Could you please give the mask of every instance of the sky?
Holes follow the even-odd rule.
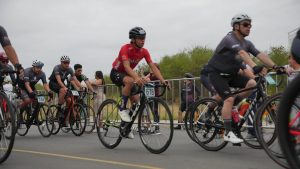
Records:
[[[45,63],[44,70],[49,77],[54,66],[60,63],[60,57],[67,54],[71,59],[71,65],[78,63],[83,64],[83,73],[90,78],[94,78],[94,72],[101,69],[106,76],[110,73],[112,63],[118,55],[121,46],[129,42],[128,35],[129,30],[136,26],[141,26],[146,30],[147,36],[144,48],[148,49],[154,62],[158,62],[165,56],[170,55],[199,46],[215,49],[223,37],[232,29],[230,25],[231,19],[236,13],[246,13],[253,19],[251,32],[248,38],[260,51],[267,51],[273,46],[281,46],[288,47],[288,33],[300,26],[300,17],[299,13],[300,5],[300,0],[25,0],[0,0],[0,23],[7,31],[11,41],[18,54],[20,61],[25,68],[30,66],[33,60],[40,60]]]

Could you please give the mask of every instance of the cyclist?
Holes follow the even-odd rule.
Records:
[[[222,116],[224,120],[224,126],[226,132],[224,136],[224,140],[234,143],[240,143],[244,141],[239,138],[233,132],[231,128],[231,112],[233,105],[238,103],[241,99],[249,96],[253,91],[249,91],[238,94],[236,97],[230,96],[231,92],[229,87],[234,87],[245,88],[254,87],[256,84],[255,80],[242,75],[238,74],[239,70],[243,67],[243,62],[249,65],[253,70],[255,74],[259,73],[263,70],[263,66],[257,66],[252,60],[249,54],[250,53],[257,58],[267,66],[275,69],[278,68],[274,63],[268,56],[268,55],[257,50],[254,46],[250,41],[245,39],[250,33],[251,23],[252,19],[246,14],[237,14],[232,18],[231,23],[233,30],[224,37],[217,47],[212,58],[208,62],[209,75],[209,79],[214,88],[224,101],[224,104],[222,110]]]
[[[13,70],[13,67],[12,66],[8,64],[9,60],[4,52],[0,52],[0,70]],[[15,74],[13,73],[11,73],[9,74],[13,85],[14,83],[15,85],[16,79]],[[2,82],[4,80],[5,76],[1,76],[0,78],[0,82]]]
[[[299,50],[300,42],[300,30],[298,30],[297,34],[294,40],[293,41],[291,49],[291,54],[289,56],[289,66],[293,69],[288,73],[290,73],[289,78],[289,82],[291,82],[296,76],[296,75],[300,74],[300,48]]]
[[[62,104],[64,104],[65,100],[65,97],[68,90],[68,86],[71,84],[64,84],[65,80],[67,80],[69,75],[72,76],[68,79],[70,79],[70,83],[74,86],[76,90],[80,90],[75,83],[76,77],[72,68],[70,67],[69,66],[70,62],[70,58],[67,56],[63,56],[60,58],[61,64],[55,66],[51,75],[49,78],[50,82],[49,81],[49,86],[51,90],[58,94],[58,114],[60,122],[65,126],[64,120],[65,116],[61,109]],[[68,98],[67,100],[66,98],[67,103],[70,103],[71,100]]]
[[[20,63],[19,62],[18,57],[15,50],[11,44],[10,40],[5,29],[0,25],[0,41],[1,45],[3,48],[5,52],[8,57],[8,58],[14,66],[18,71],[22,69],[23,69]]]
[[[91,83],[90,83],[88,78],[83,74],[82,73],[82,65],[80,64],[75,64],[74,67],[76,79],[76,83],[73,84],[76,84],[78,88],[81,88],[81,82],[84,81],[89,90],[89,91],[93,92],[93,87],[91,85]],[[74,87],[72,84],[71,88],[74,89]]]
[[[151,57],[147,49],[143,47],[145,42],[146,34],[145,30],[140,27],[133,27],[129,32],[129,39],[131,39],[130,43],[122,46],[118,56],[115,60],[112,65],[112,69],[110,75],[112,82],[118,86],[124,86],[122,90],[122,102],[119,108],[119,113],[122,120],[126,122],[130,122],[131,118],[129,114],[129,111],[126,106],[131,90],[135,82],[140,86],[146,83],[146,79],[141,77],[133,70],[140,61],[144,58],[153,72],[156,77],[162,82],[160,83],[167,85],[167,81],[165,81],[159,70],[152,61]],[[139,98],[137,94],[136,96],[131,97],[131,102],[138,102]],[[133,138],[132,132],[130,132],[127,138]]]
[[[44,65],[45,64],[40,61],[36,60],[34,62],[33,60],[32,66],[24,70],[24,74],[22,75],[20,75],[20,79],[18,81],[18,85],[20,89],[21,96],[22,102],[19,106],[20,109],[22,109],[27,105],[31,103],[32,99],[34,99],[36,95],[36,91],[35,86],[38,81],[41,80],[43,84],[44,89],[48,92],[50,98],[54,97],[53,96],[53,94],[49,87],[47,82],[45,73],[41,70]]]

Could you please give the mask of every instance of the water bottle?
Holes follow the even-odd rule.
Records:
[[[239,118],[239,112],[236,106],[233,106],[232,109],[232,118],[234,122],[234,123],[238,123],[240,119]]]
[[[239,114],[243,117],[246,112],[248,109],[250,105],[250,103],[246,100],[244,101],[240,104],[239,110]]]

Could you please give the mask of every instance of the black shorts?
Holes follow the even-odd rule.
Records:
[[[209,75],[209,80],[214,87],[217,93],[224,99],[228,98],[231,94],[230,87],[243,88],[245,88],[246,85],[250,79],[249,78],[238,74],[234,75],[220,75],[220,73],[216,72],[210,72]]]
[[[211,83],[209,79],[208,75],[201,74],[200,79],[201,82],[204,87],[210,92],[211,92],[212,95],[215,95],[216,94],[216,90],[215,89]]]
[[[110,75],[110,79],[111,77],[112,82],[118,86],[124,86],[123,79],[126,77],[124,76],[128,76],[127,74],[118,72],[117,70],[113,69],[112,68]]]
[[[54,82],[51,82],[50,80],[49,84],[49,88],[56,93],[59,94],[60,88],[62,87],[58,86],[60,85]]]

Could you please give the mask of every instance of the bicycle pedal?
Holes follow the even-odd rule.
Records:
[[[238,143],[234,144],[234,143],[231,145],[236,146],[241,146],[241,143]]]

